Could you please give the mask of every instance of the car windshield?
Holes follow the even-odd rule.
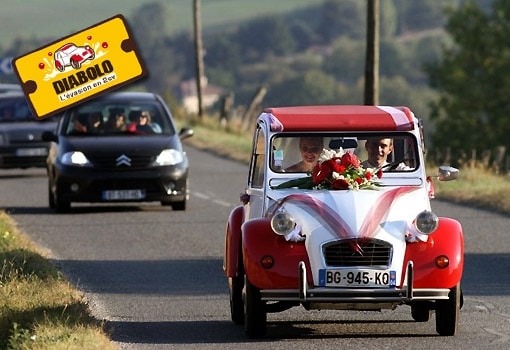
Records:
[[[131,135],[135,134],[158,135],[164,134],[169,135],[175,134],[175,129],[170,121],[170,117],[158,102],[152,101],[96,101],[83,104],[72,110],[64,122],[63,129],[65,135],[92,136]]]
[[[347,133],[307,134],[281,135],[273,137],[271,144],[272,153],[270,160],[270,167],[274,172],[285,173],[311,173],[311,167],[320,159],[321,161],[340,151],[340,153],[351,152],[356,155],[361,164],[365,168],[378,168],[384,171],[411,172],[419,168],[419,160],[416,140],[413,134],[407,133],[394,133],[390,135],[381,133],[360,134]]]
[[[24,121],[34,121],[35,119],[31,112],[29,107],[24,97],[13,97],[13,98],[0,99],[0,123],[8,123]]]

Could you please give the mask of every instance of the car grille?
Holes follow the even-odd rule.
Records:
[[[117,158],[121,155],[119,154],[117,155],[106,155],[102,156],[96,155],[92,156],[90,160],[97,168],[105,170],[124,171],[130,171],[150,168],[153,161],[155,157],[148,155],[128,155],[131,162],[130,166],[123,164],[117,165]]]
[[[377,240],[362,241],[357,239],[338,241],[323,246],[323,253],[327,266],[343,267],[364,266],[389,266],[391,262],[392,252],[392,246],[388,242]],[[355,247],[359,246],[360,248],[357,253]]]

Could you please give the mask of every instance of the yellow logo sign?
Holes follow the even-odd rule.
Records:
[[[143,63],[135,42],[127,27],[125,19],[122,15],[117,15],[72,35],[22,56],[13,59],[13,67],[20,80],[22,88],[33,112],[38,120],[50,116],[79,103],[145,76],[147,72]]]

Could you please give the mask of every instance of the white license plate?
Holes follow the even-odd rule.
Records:
[[[103,199],[106,200],[137,200],[145,198],[145,191],[140,189],[135,189],[133,190],[111,190],[103,191]]]
[[[319,282],[320,286],[329,287],[395,287],[396,283],[396,272],[391,270],[369,270],[331,269],[319,269]]]
[[[16,151],[16,155],[21,157],[34,156],[45,156],[49,153],[48,152],[46,148],[27,148],[23,149],[17,149]]]

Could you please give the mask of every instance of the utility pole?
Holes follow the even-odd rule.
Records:
[[[194,0],[193,5],[194,33],[194,38],[196,61],[196,86],[198,101],[198,117],[201,121],[204,117],[203,96],[204,68],[203,59],[202,33],[201,14],[201,0]]]
[[[367,0],[367,22],[366,45],[365,77],[365,82],[364,105],[379,105],[379,0]]]

